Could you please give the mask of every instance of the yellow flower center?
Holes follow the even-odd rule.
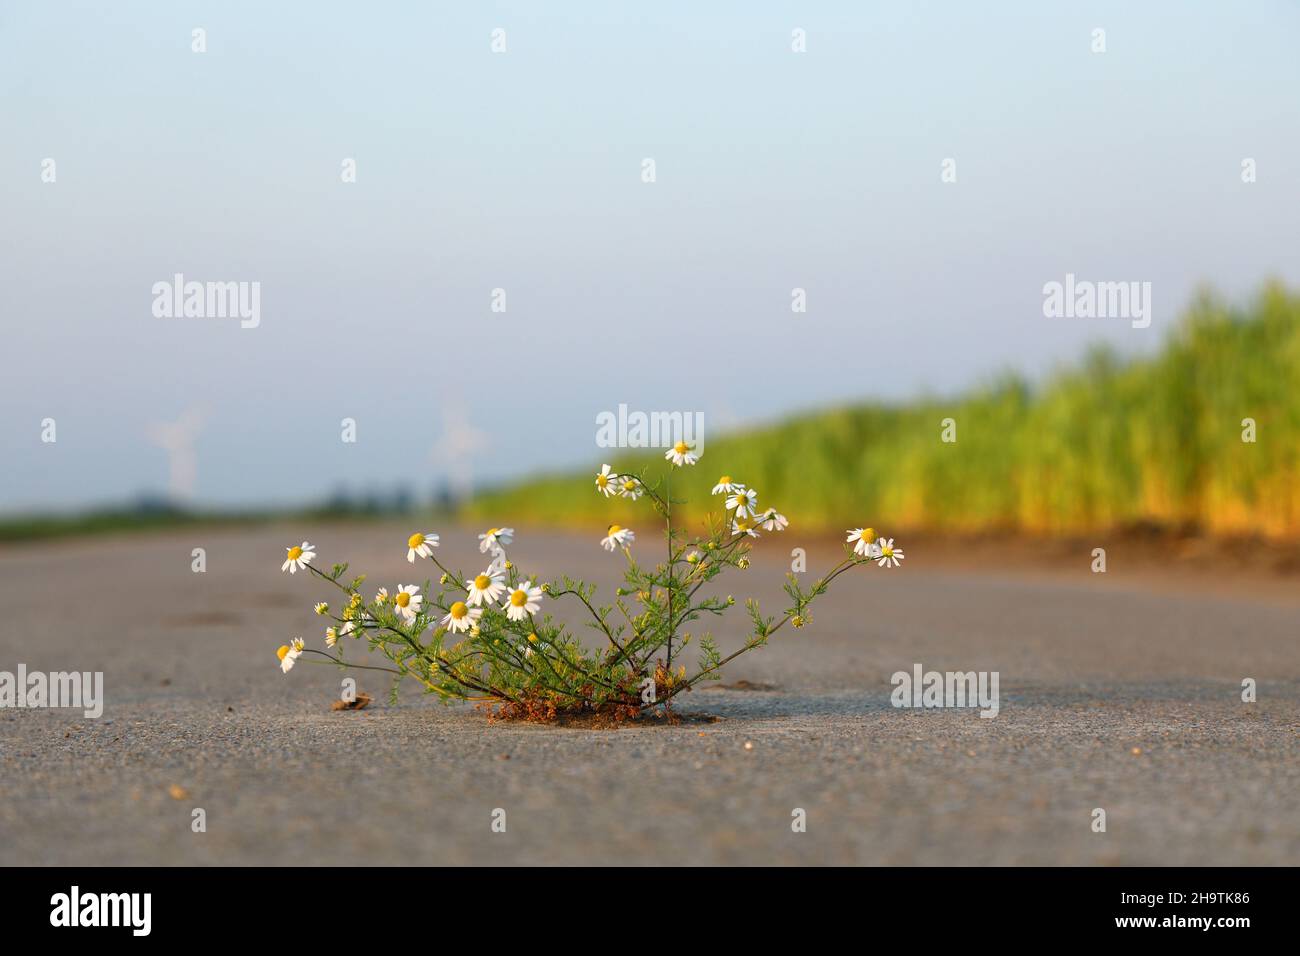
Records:
[[[862,540],[869,542],[875,538],[875,532],[873,528],[866,528],[862,530],[861,535]]]
[[[410,605],[411,596],[408,592],[402,591],[397,594],[395,598],[395,603],[400,607],[404,608]]]
[[[527,638],[529,642],[537,642],[539,639],[535,633],[530,633]]]
[[[888,545],[883,545],[881,548],[881,553],[883,557],[890,557],[894,554],[894,549]]]
[[[457,601],[450,607],[449,612],[453,620],[459,621],[465,618],[469,612],[466,603]]]
[[[599,487],[603,488],[607,486],[609,482],[609,477],[603,474],[598,474],[596,480]]]
[[[621,527],[615,524],[610,526],[609,525],[608,534],[611,538],[616,535],[622,531]]]
[[[745,520],[741,520],[737,522],[737,530],[740,532],[747,532],[750,528],[750,523]]]
[[[497,535],[500,529],[496,528],[492,528],[488,530],[487,534],[489,537],[493,537]]]
[[[722,485],[726,486],[731,484],[731,478],[728,474],[723,476],[721,476],[718,483]]]
[[[635,490],[636,484],[634,480],[629,479],[624,481],[623,485],[623,489],[628,492]]]
[[[424,543],[425,539],[424,535],[420,533],[414,533],[408,540],[408,546],[411,550],[419,547]]]
[[[487,575],[481,574],[475,578],[474,585],[476,589],[482,591],[487,589],[491,583],[491,578]]]
[[[286,645],[283,645],[278,648],[277,653],[278,660],[283,661],[290,651],[290,647]]]
[[[516,589],[510,596],[510,603],[515,607],[523,607],[527,602],[527,593],[521,589]]]
[[[289,560],[294,561],[298,560],[302,555],[304,553],[302,547],[295,546],[287,549],[287,556]]]
[[[683,441],[679,441],[675,444],[674,449],[675,453],[679,455],[685,455],[689,450],[689,446]]]

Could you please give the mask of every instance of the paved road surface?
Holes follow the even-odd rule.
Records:
[[[476,713],[405,692],[396,707],[382,702],[386,684],[361,672],[359,685],[382,699],[366,712],[332,712],[339,676],[324,666],[280,674],[273,649],[294,634],[320,641],[311,603],[329,596],[324,584],[278,572],[284,546],[307,536],[321,547],[320,562],[347,557],[376,584],[408,582],[404,528],[338,525],[93,539],[0,548],[0,670],[104,670],[108,705],[98,721],[67,711],[0,710],[0,864],[851,863],[882,864],[1296,864],[1300,855],[1300,603],[1286,587],[1206,589],[1148,567],[1143,574],[1042,571],[937,568],[915,547],[900,571],[865,570],[826,597],[808,630],[780,632],[773,645],[731,664],[725,679],[778,685],[772,690],[705,690],[689,694],[685,708],[721,717],[715,723],[600,731],[488,724]],[[1002,712],[991,721],[957,710],[905,711],[891,707],[889,675],[919,662],[928,669],[999,671]],[[582,575],[612,588],[617,563],[589,536],[523,533],[511,552],[525,569]],[[788,551],[770,547],[730,587],[777,604]],[[467,566],[476,555],[469,532],[446,531],[442,555]],[[1259,702],[1240,702],[1242,678],[1258,680]],[[192,547],[207,548],[208,571],[191,573]],[[793,808],[806,810],[807,833],[791,832]],[[493,809],[506,810],[506,833],[491,832]],[[1107,812],[1107,833],[1090,829],[1096,807]],[[190,830],[195,807],[206,811],[206,833]],[[739,610],[722,644],[741,639]],[[811,569],[834,555],[812,550]]]

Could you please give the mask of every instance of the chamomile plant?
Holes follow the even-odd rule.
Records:
[[[393,673],[393,696],[406,678],[447,702],[472,700],[498,718],[547,721],[576,716],[626,720],[652,713],[670,714],[673,700],[701,682],[720,679],[722,667],[741,654],[762,647],[787,624],[799,629],[811,623],[810,606],[843,574],[862,566],[899,567],[903,549],[866,526],[849,530],[842,559],[805,588],[793,573],[784,584],[789,604],[780,618],[764,614],[755,600],[744,601],[747,618],[742,645],[725,655],[713,638],[713,624],[737,604],[716,586],[723,573],[748,568],[754,540],[786,529],[789,520],[775,508],[760,505],[757,491],[724,474],[713,489],[717,507],[693,534],[673,521],[672,470],[695,465],[700,457],[692,447],[681,441],[668,450],[661,474],[622,473],[605,464],[594,478],[596,494],[642,501],[650,514],[641,530],[611,524],[592,544],[624,562],[623,582],[610,601],[598,601],[595,587],[566,576],[548,577],[518,568],[505,551],[514,541],[514,528],[492,528],[477,536],[482,567],[452,570],[438,557],[439,535],[417,531],[404,543],[408,562],[435,571],[423,582],[363,591],[366,576],[349,577],[346,563],[322,570],[314,564],[315,548],[307,543],[289,548],[282,571],[307,571],[336,588],[339,603],[319,602],[314,611],[328,620],[321,649],[309,648],[300,636],[277,651],[285,673],[300,661]],[[387,658],[387,665],[351,662],[343,653],[355,641]],[[586,623],[585,641],[551,612],[569,602]]]

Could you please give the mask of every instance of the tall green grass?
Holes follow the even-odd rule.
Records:
[[[1062,370],[1036,389],[1013,375],[953,400],[930,399],[906,405],[864,404],[796,417],[736,434],[709,438],[702,461],[694,468],[673,470],[673,495],[708,505],[710,489],[721,471],[760,490],[760,504],[776,506],[801,528],[836,529],[868,522],[880,528],[966,532],[997,530],[1067,534],[1145,525],[1198,528],[1210,533],[1293,536],[1300,527],[1300,298],[1271,283],[1244,309],[1234,308],[1207,292],[1198,296],[1156,357],[1122,362],[1106,349],[1095,349],[1076,367]],[[594,492],[593,476],[601,461],[593,457],[590,472],[548,476],[481,494],[466,506],[469,514],[494,524],[510,521],[560,524],[645,518],[634,506],[606,501]],[[636,468],[660,457],[645,454],[611,458],[618,468]],[[941,442],[941,420],[956,419],[957,442]],[[1242,442],[1244,418],[1256,420],[1257,442]]]

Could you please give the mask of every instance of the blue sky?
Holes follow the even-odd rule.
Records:
[[[0,6],[0,317],[7,360],[0,386],[5,511],[81,506],[168,487],[168,456],[149,439],[150,426],[198,413],[196,500],[215,505],[300,502],[336,489],[409,485],[423,495],[445,476],[447,428],[472,429],[479,441],[461,470],[484,482],[555,466],[599,463],[594,416],[615,407],[704,412],[712,430],[842,401],[955,392],[1011,367],[1037,378],[1100,339],[1129,354],[1154,350],[1199,283],[1244,299],[1269,275],[1300,284],[1300,59],[1294,55],[1300,9],[1295,3],[822,3],[494,4],[18,3]],[[1151,281],[1156,321],[1141,331],[1122,321],[1044,319],[1041,286],[1069,272],[1091,279]],[[261,282],[261,324],[153,317],[151,286],[179,272],[191,279]],[[357,419],[357,443],[340,442],[341,418]],[[790,312],[793,287],[807,289],[808,313]],[[40,443],[40,421],[57,420],[58,442]],[[507,290],[507,313],[490,312],[491,289]],[[1242,158],[1257,160],[1258,182],[1241,183]],[[191,52],[192,28],[207,30],[207,53]],[[792,29],[807,31],[807,53],[790,52]],[[956,159],[957,183],[940,182],[941,161]],[[356,159],[357,182],[340,182],[342,159]],[[508,53],[490,51],[493,29],[504,28]],[[643,158],[655,159],[657,182],[640,181]],[[41,182],[43,159],[57,161],[57,182]],[[1106,30],[1106,53],[1090,52],[1095,27]]]

